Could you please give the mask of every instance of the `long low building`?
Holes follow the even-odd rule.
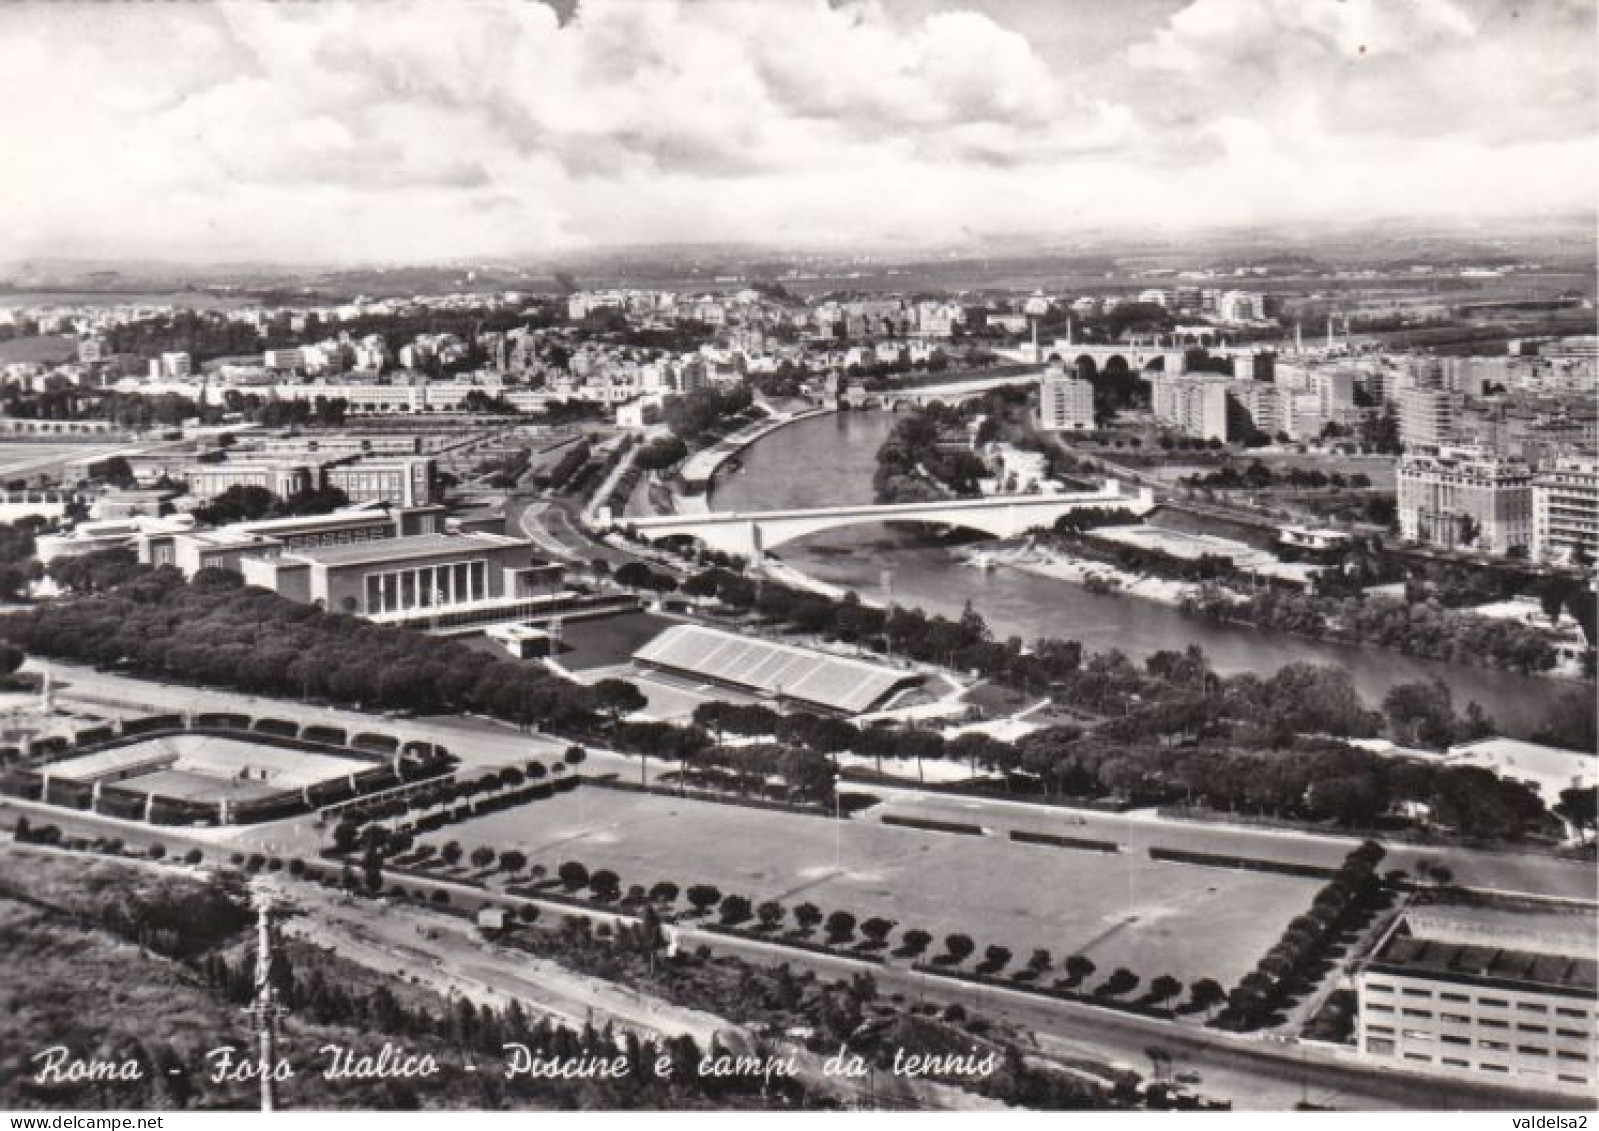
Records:
[[[1596,1008],[1599,1004],[1595,924],[1591,910],[1566,913],[1513,912],[1462,906],[1418,906],[1398,918],[1358,975],[1359,1050],[1368,1057],[1404,1068],[1591,1095],[1596,1079]]]
[[[509,605],[555,594],[561,589],[562,568],[536,556],[532,542],[500,535],[436,533],[290,551],[273,557],[241,561],[244,578],[292,600],[381,621],[402,623],[445,613]]]
[[[788,644],[753,638],[696,625],[679,625],[668,628],[634,653],[634,661],[642,666],[721,685],[784,702],[838,714],[858,714],[872,710],[898,691],[921,683],[920,675],[882,665]]]

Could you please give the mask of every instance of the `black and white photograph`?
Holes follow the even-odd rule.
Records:
[[[11,1129],[182,1131],[236,1113],[318,1128],[412,1111],[570,1119],[581,1113],[784,1113],[804,1123],[949,1112],[965,1124],[1059,1112],[1088,1129],[1168,1111],[1270,1126],[1406,1118],[1526,1131],[1580,1131],[1599,1105],[1599,313],[1599,0],[9,0],[0,9],[0,1100]]]

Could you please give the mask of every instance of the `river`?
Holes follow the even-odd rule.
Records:
[[[1374,707],[1395,683],[1438,678],[1451,687],[1458,710],[1474,699],[1510,734],[1525,737],[1537,728],[1546,709],[1571,683],[1321,642],[1279,633],[1222,626],[1190,618],[1163,604],[1116,594],[1095,594],[1080,586],[1002,567],[986,572],[962,563],[952,548],[928,544],[911,532],[876,524],[826,532],[780,546],[774,555],[810,576],[860,592],[864,596],[957,616],[968,599],[1000,638],[1017,635],[1030,642],[1041,636],[1075,639],[1091,650],[1119,648],[1137,660],[1159,650],[1199,645],[1220,673],[1251,671],[1265,675],[1292,661],[1334,663],[1347,667],[1361,695]],[[800,421],[760,439],[741,454],[739,470],[722,469],[713,484],[711,505],[714,510],[757,510],[871,502],[875,455],[896,418],[885,412],[846,412]]]

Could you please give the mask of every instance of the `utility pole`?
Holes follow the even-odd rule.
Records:
[[[275,915],[277,911],[270,890],[263,886],[255,886],[252,891],[253,901],[257,911],[257,957],[255,975],[255,998],[250,1011],[254,1020],[259,1038],[260,1108],[264,1113],[277,1110],[275,1091],[276,1051],[278,1018],[284,1012],[271,981],[271,968],[276,938]]]

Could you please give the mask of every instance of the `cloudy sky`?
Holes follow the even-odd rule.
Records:
[[[408,0],[272,4],[235,3],[0,4],[0,262],[31,256],[147,256],[194,260],[403,261],[554,252],[617,244],[752,241],[790,247],[949,246],[1001,235],[1314,224],[1403,216],[1475,221],[1592,209],[1596,191],[1595,0],[894,0]]]

